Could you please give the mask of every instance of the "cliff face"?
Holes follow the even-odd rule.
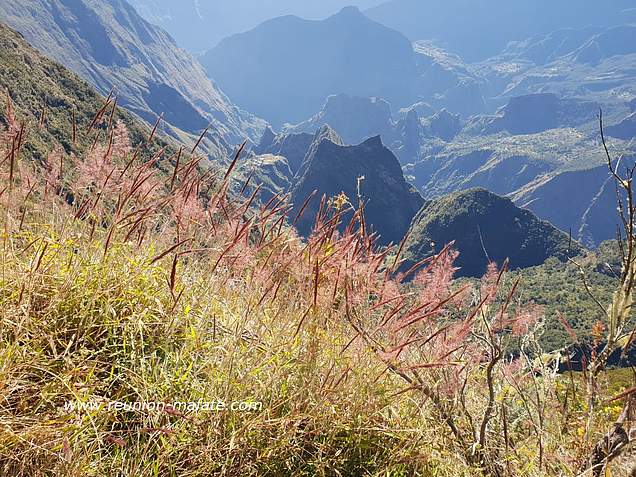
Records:
[[[324,131],[322,135],[317,136],[304,162],[292,193],[292,198],[296,213],[307,198],[316,190],[316,195],[297,224],[300,233],[306,235],[310,233],[315,222],[321,196],[332,198],[343,193],[354,206],[358,207],[358,187],[365,204],[365,217],[369,231],[379,234],[379,244],[399,243],[408,229],[412,218],[423,203],[423,199],[405,180],[397,158],[383,145],[379,137],[375,137],[355,146],[345,146],[330,139],[328,132]],[[343,221],[348,221],[349,215]]]
[[[605,240],[615,239],[620,222],[616,207],[616,190],[606,166],[602,165],[591,169],[575,171],[567,171],[548,177],[536,180],[512,195],[513,200],[519,205],[528,209],[564,231],[571,232],[574,239],[589,247],[595,247]],[[625,158],[623,164],[634,163],[634,158]]]
[[[598,114],[600,105],[594,102],[571,99],[563,99],[554,94],[545,93],[520,96],[512,98],[506,106],[500,109],[495,116],[483,118],[475,122],[482,127],[472,126],[481,134],[493,134],[504,131],[514,135],[523,135],[540,133],[552,129],[575,127],[593,121]]]
[[[609,136],[625,140],[633,140],[636,136],[636,113],[632,113],[624,119],[618,123],[605,128],[605,133]]]
[[[571,246],[568,236],[547,222],[541,221],[530,211],[518,208],[511,200],[501,197],[482,189],[473,189],[455,193],[427,202],[413,220],[404,249],[402,270],[408,270],[412,265],[425,258],[440,251],[447,244],[454,241],[454,247],[460,254],[456,262],[460,268],[458,276],[482,276],[490,260],[500,265],[508,258],[512,269],[539,265],[552,256],[563,259],[581,250],[580,246],[574,242]]]
[[[373,136],[380,135],[384,138],[392,134],[393,123],[391,109],[391,105],[386,101],[380,98],[355,97],[350,95],[341,94],[329,96],[321,110],[309,119],[295,126],[291,126],[286,129],[295,132],[306,132],[313,133],[322,126],[328,125],[337,131],[345,143],[350,144],[358,143]]]
[[[290,169],[291,178],[298,172],[307,153],[314,139],[313,134],[303,133],[285,133],[276,135],[270,128],[267,128],[258,146],[254,148],[254,152],[259,155],[266,154],[271,154],[284,157],[287,161]]]

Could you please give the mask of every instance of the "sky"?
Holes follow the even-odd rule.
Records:
[[[353,5],[363,9],[380,4],[383,0],[177,0],[129,0],[142,16],[153,23],[160,25],[170,33],[181,46],[195,53],[200,53],[214,46],[222,39],[227,36],[249,30],[266,20],[279,16],[291,14],[310,19],[321,19],[336,13],[344,7]]]

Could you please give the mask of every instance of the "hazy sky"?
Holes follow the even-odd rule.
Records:
[[[291,14],[306,18],[317,19],[323,18],[335,13],[345,6],[355,5],[363,9],[380,4],[384,0],[181,0],[129,0],[146,19],[165,28],[177,41],[181,46],[195,52],[201,52],[213,46],[224,37],[250,29],[266,20],[279,16]]]

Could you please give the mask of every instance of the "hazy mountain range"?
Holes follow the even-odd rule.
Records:
[[[636,7],[631,0],[614,0],[607,2],[592,0],[535,0],[531,1],[517,0],[390,0],[366,11],[369,17],[401,32],[412,40],[434,40],[444,47],[471,61],[483,59],[497,54],[511,41],[515,41],[565,28],[581,28],[591,26],[608,26],[636,21]]]
[[[399,33],[370,20],[355,7],[349,7],[322,21],[307,20],[292,16],[280,17],[266,22],[251,31],[226,38],[202,57],[202,63],[208,72],[238,105],[256,113],[278,127],[287,122],[298,122],[316,111],[330,94],[347,93],[358,96],[381,96],[396,106],[407,106],[413,102],[417,71],[414,52],[408,39]]]

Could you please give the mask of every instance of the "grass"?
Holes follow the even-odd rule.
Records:
[[[325,198],[313,235],[302,241],[285,221],[290,206],[276,197],[261,207],[255,197],[228,193],[238,154],[226,172],[201,171],[196,153],[178,159],[134,151],[157,147],[152,137],[130,147],[125,128],[103,116],[85,130],[103,129],[106,133],[78,159],[34,161],[21,145],[19,117],[12,120],[2,138],[0,180],[3,253],[0,274],[0,475],[22,476],[396,475],[466,476],[479,475],[569,475],[612,421],[601,409],[594,414],[592,431],[584,437],[577,432],[585,416],[579,401],[563,404],[557,391],[560,380],[548,363],[533,362],[529,354],[513,362],[505,352],[513,340],[534,351],[534,333],[543,321],[535,308],[507,313],[513,293],[501,300],[499,285],[504,272],[491,269],[483,281],[462,289],[452,280],[454,254],[448,248],[422,266],[413,284],[405,287],[393,273],[400,264],[399,252],[379,250],[364,230],[363,210],[357,210],[342,235],[337,232],[344,205],[328,206]],[[111,408],[116,403],[201,401],[262,403],[256,411],[191,411],[173,406],[139,410]],[[68,403],[101,404],[97,409],[68,408]]]

